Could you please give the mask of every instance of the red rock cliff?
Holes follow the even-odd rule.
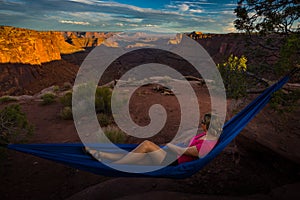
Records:
[[[66,42],[64,38],[60,32],[44,31],[37,31],[19,28],[2,26],[0,29],[0,63],[18,63],[35,65],[61,59],[61,54],[68,54],[84,50],[84,49],[72,45]]]
[[[113,34],[114,33],[107,32],[109,33],[99,32],[62,32],[62,34],[67,42],[77,47],[82,47],[82,48],[99,46],[102,42]]]

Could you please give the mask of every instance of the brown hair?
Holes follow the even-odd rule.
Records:
[[[203,118],[202,123],[206,125],[206,129],[208,130],[208,133],[212,135],[217,137],[221,134],[222,130],[222,125],[219,120],[217,116],[213,115],[210,113],[206,113]]]
[[[211,119],[211,115],[212,114],[208,113],[204,115],[202,122],[202,124],[206,125],[206,128],[209,129]]]

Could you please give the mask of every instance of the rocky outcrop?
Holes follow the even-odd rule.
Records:
[[[80,51],[83,51],[84,49],[72,45],[66,42],[64,38],[60,32],[46,31],[38,31],[19,28],[3,26],[0,29],[0,63],[19,63],[35,65],[61,59],[61,54],[69,54]]]
[[[250,55],[244,50],[246,50],[245,45],[245,38],[246,36],[242,34],[205,34],[208,36],[197,39],[197,41],[207,51],[216,63],[220,63],[226,60],[230,55],[231,54],[238,56],[244,55],[248,58]]]
[[[13,64],[9,63],[0,64],[0,96],[7,95],[25,95],[23,94],[31,95],[36,93],[52,85],[63,86],[67,82],[71,83],[75,80],[76,76],[79,66],[73,64],[64,60],[58,60],[45,63],[41,65],[20,64],[18,63]]]
[[[62,34],[67,42],[77,47],[79,47],[83,48],[99,46],[102,42],[113,34],[114,33],[95,32],[62,32]]]
[[[256,144],[259,144],[266,148],[264,150],[270,151],[279,155],[300,165],[300,154],[299,150],[300,140],[299,130],[300,126],[299,122],[300,118],[300,107],[295,106],[295,110],[283,113],[275,111],[273,108],[272,110],[268,104],[258,113],[240,133],[241,137],[237,139],[238,141],[243,140],[247,140],[243,143],[246,144],[258,153],[257,157],[262,149]],[[249,103],[253,101],[257,95],[252,94],[246,99],[242,99],[236,100],[232,99],[228,100],[227,111],[227,115],[228,119],[232,118],[237,112],[246,107]],[[296,103],[299,104],[300,100]]]

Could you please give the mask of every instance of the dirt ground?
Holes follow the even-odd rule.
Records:
[[[16,199],[43,199],[47,200],[68,199],[162,199],[170,198],[175,199],[282,199],[299,198],[300,174],[299,166],[241,135],[216,158],[203,169],[191,177],[183,180],[144,178],[113,178],[96,175],[78,170],[36,157],[7,149],[6,158],[1,161],[0,169],[1,199],[11,200]],[[28,143],[63,143],[80,142],[73,121],[62,120],[58,115],[63,106],[58,102],[51,105],[42,106],[40,102],[31,100],[20,103],[29,120],[35,127],[35,133]],[[146,124],[149,120],[145,112],[148,106],[158,101],[167,108],[168,115],[167,124],[160,134],[151,139],[158,143],[162,143],[172,137],[178,123],[178,103],[174,96],[166,96],[154,91],[151,85],[140,88],[132,99],[131,114],[136,123]],[[201,116],[208,112],[210,107],[209,95],[204,87],[199,85],[193,85],[199,98]],[[129,138],[128,142],[139,142],[133,138]],[[234,144],[238,147],[233,148]]]

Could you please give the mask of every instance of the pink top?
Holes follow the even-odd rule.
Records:
[[[199,153],[199,157],[203,157],[209,153],[213,148],[216,145],[217,141],[218,140],[208,140],[202,139],[200,138],[206,135],[206,132],[204,132],[200,134],[193,137],[190,142],[188,147],[196,146],[197,149]],[[185,155],[184,154],[178,157],[178,164],[185,162],[193,161],[194,160],[198,159],[198,158],[194,156],[191,156]]]

